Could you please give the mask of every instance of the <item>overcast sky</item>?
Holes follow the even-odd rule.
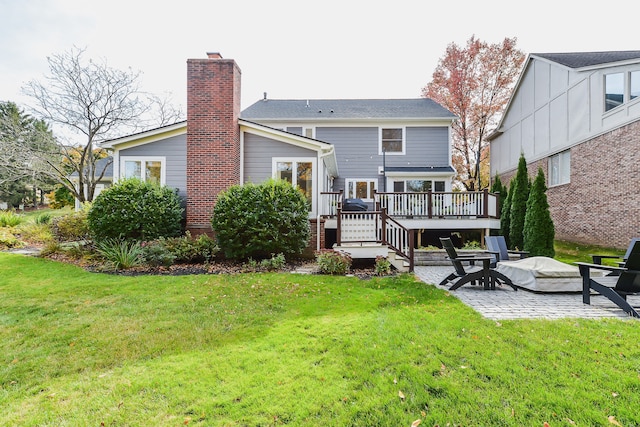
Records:
[[[450,42],[463,46],[472,35],[483,41],[497,43],[508,37],[517,37],[517,47],[527,53],[617,50],[640,50],[637,24],[630,15],[635,1],[609,1],[605,4],[590,5],[584,2],[539,1],[487,0],[432,1],[420,0],[327,0],[317,1],[295,0],[187,0],[177,1],[155,0],[0,0],[0,99],[26,106],[28,102],[20,88],[31,79],[41,80],[48,71],[47,56],[67,51],[75,46],[87,49],[87,57],[106,60],[111,67],[123,69],[130,67],[143,72],[143,88],[156,94],[171,93],[176,105],[186,106],[186,59],[206,57],[206,52],[220,52],[224,58],[235,59],[242,71],[242,109],[262,98],[264,92],[276,99],[342,98],[418,98]]]

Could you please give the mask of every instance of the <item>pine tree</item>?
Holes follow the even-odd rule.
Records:
[[[525,156],[521,154],[518,165],[518,167],[512,188],[510,214],[510,230],[509,235],[510,239],[511,249],[523,249],[523,238],[524,222],[525,218],[527,201],[529,196],[529,181]]]
[[[555,253],[554,246],[554,240],[555,236],[554,225],[550,214],[546,191],[545,177],[542,168],[539,168],[538,173],[533,183],[530,194],[528,199],[524,225],[524,243],[523,248],[530,253],[530,256],[539,256],[554,257]]]
[[[512,192],[514,185],[514,181],[512,178],[510,185],[508,189],[505,187],[506,196],[502,205],[501,212],[501,219],[500,233],[505,239],[507,247],[511,247],[510,242],[509,234],[510,230],[510,218],[511,200]]]

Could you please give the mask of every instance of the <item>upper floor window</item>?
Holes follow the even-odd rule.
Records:
[[[165,185],[165,177],[164,158],[156,157],[128,157],[123,156],[121,159],[121,171],[120,175],[125,178],[136,178],[146,182],[149,182],[160,185]]]
[[[608,74],[604,75],[604,84],[605,112],[615,108],[640,96],[640,71],[632,71],[630,72],[623,72]]]
[[[632,100],[640,96],[640,71],[634,71],[630,73],[630,99]]]
[[[381,128],[380,133],[379,154],[387,153],[388,154],[405,154],[404,128]]]
[[[374,193],[377,189],[378,179],[345,179],[346,195],[347,198],[358,198],[364,201],[373,201],[374,197]]]
[[[570,182],[570,151],[568,150],[549,157],[549,185],[551,186],[565,184]]]
[[[624,102],[624,73],[605,74],[605,111],[608,111],[620,105]]]

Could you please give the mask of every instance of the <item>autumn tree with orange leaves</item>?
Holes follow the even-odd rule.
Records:
[[[440,60],[430,82],[422,90],[422,95],[438,102],[460,118],[452,125],[453,133],[452,161],[457,173],[457,180],[469,191],[479,190],[489,185],[489,143],[487,139],[489,132],[496,128],[505,107],[509,100],[514,83],[518,76],[526,55],[516,48],[516,38],[505,38],[501,43],[491,44],[481,41],[472,36],[464,48],[452,43],[448,45],[445,55]]]

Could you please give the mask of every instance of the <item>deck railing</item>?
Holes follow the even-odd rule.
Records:
[[[499,218],[499,194],[490,193],[485,190],[480,192],[438,192],[400,193],[376,192],[374,196],[376,211],[386,209],[388,215],[393,217],[434,218]],[[321,197],[321,215],[333,217],[337,215],[337,210],[342,207],[343,192],[322,192]]]
[[[405,259],[409,264],[410,271],[413,271],[414,261],[414,235],[413,231],[408,229],[389,216],[384,209],[380,211],[354,212],[344,211],[337,209],[337,244],[341,245],[345,243],[378,243],[383,244]]]

